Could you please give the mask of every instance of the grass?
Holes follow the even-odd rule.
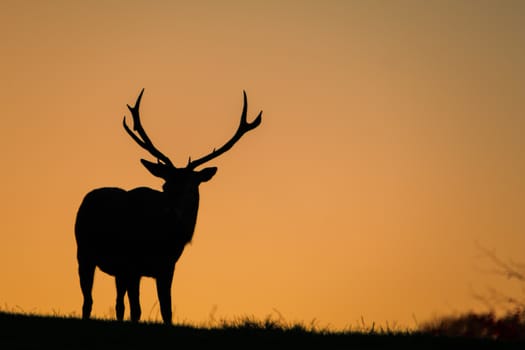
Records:
[[[426,349],[474,348],[481,349],[507,348],[518,344],[508,341],[500,341],[488,338],[464,337],[437,335],[427,332],[394,331],[369,329],[368,331],[334,331],[318,329],[314,325],[288,324],[268,318],[263,320],[246,317],[231,321],[222,321],[213,327],[199,327],[183,324],[168,326],[156,323],[138,323],[97,320],[84,321],[74,317],[42,316],[0,311],[0,349],[127,349],[184,348],[229,349],[233,348],[254,349],[375,349],[379,348]]]
[[[520,307],[508,311],[501,316],[497,316],[494,312],[476,313],[472,312],[453,316],[442,317],[425,323],[420,326],[421,331],[429,334],[450,336],[457,337],[470,337],[485,338],[518,341],[525,342],[525,309]]]

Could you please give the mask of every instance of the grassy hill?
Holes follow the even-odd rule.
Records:
[[[204,328],[180,325],[168,326],[152,323],[135,323],[100,320],[83,321],[77,318],[40,316],[0,312],[0,349],[153,349],[157,348],[170,349],[192,348],[219,349],[241,348],[246,349],[387,349],[432,349],[471,348],[482,349],[509,348],[517,344],[486,339],[439,337],[417,332],[375,332],[325,331],[312,329],[299,325],[283,325],[270,321],[255,321],[247,319],[242,321],[229,323],[216,328]]]

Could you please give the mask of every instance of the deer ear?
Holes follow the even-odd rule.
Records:
[[[208,167],[198,172],[200,182],[206,182],[210,180],[216,173],[218,168],[216,167]]]
[[[165,179],[167,176],[166,166],[164,164],[156,163],[151,162],[141,158],[141,162],[143,165],[152,175]]]

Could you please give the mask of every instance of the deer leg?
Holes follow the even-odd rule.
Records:
[[[116,317],[118,321],[122,321],[124,317],[125,306],[124,303],[124,299],[126,292],[126,285],[127,283],[125,279],[121,276],[115,277],[115,278],[117,294],[115,311],[116,309]]]
[[[171,288],[173,276],[173,267],[166,272],[158,276],[156,280],[157,291],[161,312],[163,320],[165,324],[172,324],[172,316],[171,293]]]
[[[95,269],[95,265],[91,263],[87,262],[81,262],[79,259],[79,266],[78,270],[81,288],[83,296],[82,319],[89,319],[91,313],[93,300],[92,299],[92,289],[94,277]]]
[[[131,321],[136,322],[140,321],[141,311],[140,302],[139,298],[140,282],[140,276],[133,277],[129,277],[127,285],[128,296],[130,307]]]

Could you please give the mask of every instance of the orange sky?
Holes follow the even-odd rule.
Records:
[[[476,241],[505,257],[524,262],[525,196],[525,2],[519,1],[197,1],[1,1],[0,6],[0,94],[2,117],[0,192],[0,306],[44,313],[80,314],[82,299],[77,276],[73,225],[77,208],[87,190],[103,186],[160,188],[161,182],[140,166],[139,159],[148,156],[125,133],[120,122],[142,87],[146,89],[141,108],[144,126],[158,147],[179,165],[185,165],[188,156],[198,157],[225,142],[235,132],[242,105],[242,89],[247,90],[250,117],[264,109],[263,124],[213,163],[220,169],[212,181],[201,186],[201,206],[194,240],[176,266],[173,291],[175,321],[207,322],[212,312],[217,319],[249,314],[259,318],[280,313],[287,321],[312,321],[338,328],[358,325],[358,320],[411,326],[432,316],[483,308],[472,296],[494,286],[504,292],[520,293],[519,286],[484,271],[492,266],[478,254]],[[97,316],[112,316],[115,293],[113,279],[97,272],[94,290],[94,311]],[[143,279],[141,299],[144,319],[160,319],[153,280]]]

